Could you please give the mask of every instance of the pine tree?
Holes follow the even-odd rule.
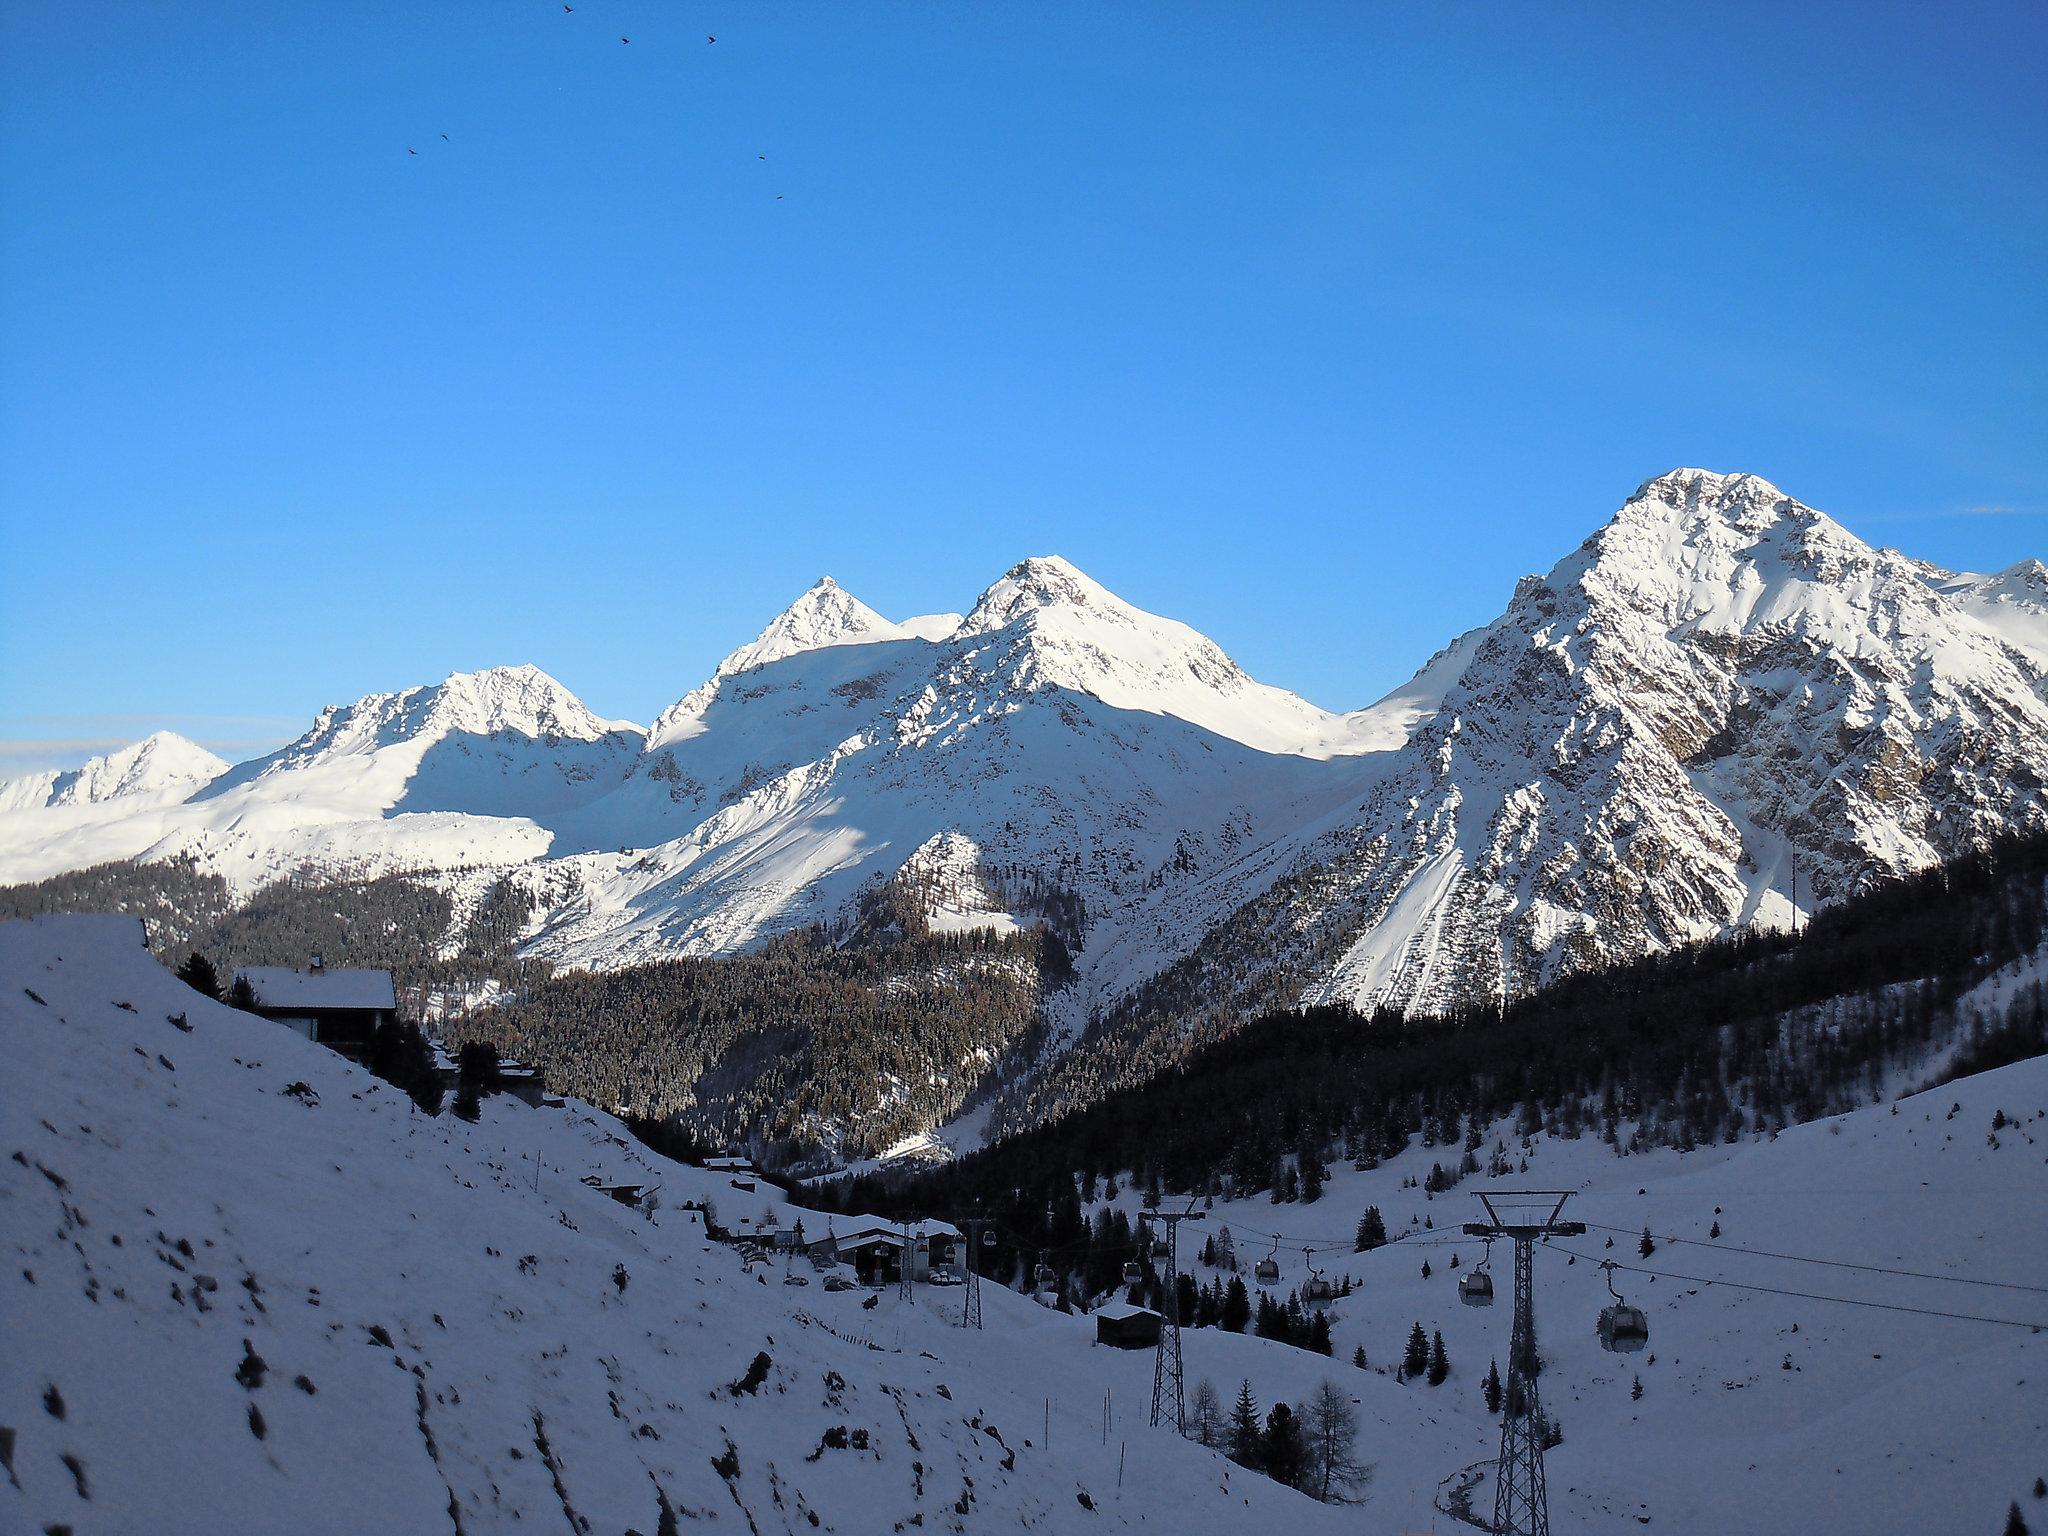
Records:
[[[217,1001],[221,999],[221,989],[217,970],[206,956],[194,950],[176,972],[179,980],[208,998]]]
[[[1241,1381],[1240,1393],[1230,1415],[1228,1442],[1230,1459],[1241,1466],[1255,1470],[1262,1470],[1264,1445],[1256,1401],[1252,1395],[1248,1379]]]
[[[1655,1251],[1656,1245],[1647,1226],[1642,1231],[1638,1249],[1639,1257],[1650,1257]]]
[[[1252,1311],[1247,1289],[1240,1275],[1233,1274],[1224,1295],[1219,1324],[1226,1330],[1237,1333],[1243,1333],[1251,1319]]]
[[[1307,1346],[1311,1351],[1327,1356],[1333,1355],[1333,1343],[1327,1316],[1318,1310],[1312,1316],[1309,1323]]]
[[[1449,1365],[1443,1339],[1440,1330],[1434,1333],[1429,1354],[1427,1370],[1427,1381],[1432,1386],[1441,1385],[1448,1375]]]
[[[1355,1347],[1352,1364],[1358,1369],[1363,1370],[1368,1369],[1368,1361],[1363,1345]]]
[[[1489,1371],[1482,1385],[1483,1396],[1489,1414],[1499,1414],[1502,1405],[1503,1389],[1496,1361],[1490,1361]]]
[[[1281,1402],[1275,1404],[1268,1416],[1263,1435],[1263,1468],[1268,1476],[1287,1486],[1301,1488],[1307,1471],[1307,1448],[1299,1419],[1288,1404]]]
[[[2016,1500],[2010,1504],[2008,1516],[2004,1529],[2003,1536],[2029,1536],[2029,1528],[2024,1519]]]
[[[1640,1376],[1636,1375],[1633,1379],[1631,1394],[1632,1400],[1640,1400],[1644,1390]]]
[[[1313,1203],[1320,1199],[1323,1191],[1326,1172],[1323,1166],[1319,1150],[1311,1148],[1302,1155],[1300,1181],[1300,1199],[1303,1204]]]
[[[1384,1221],[1377,1205],[1370,1205],[1359,1220],[1355,1237],[1355,1252],[1369,1251],[1385,1244],[1387,1237]]]
[[[469,1123],[476,1123],[480,1118],[481,1104],[476,1085],[465,1080],[460,1086],[453,1107],[453,1112],[456,1117]]]
[[[1421,1375],[1427,1370],[1429,1362],[1429,1337],[1418,1320],[1413,1325],[1407,1343],[1403,1359],[1402,1374],[1406,1377]]]

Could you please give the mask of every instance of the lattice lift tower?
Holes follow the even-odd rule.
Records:
[[[977,1265],[977,1253],[987,1229],[995,1224],[991,1218],[977,1217],[961,1217],[961,1224],[965,1230],[965,1293],[961,1326],[979,1330],[984,1326],[981,1293],[981,1279]]]
[[[1485,1238],[1512,1238],[1515,1252],[1515,1301],[1497,1477],[1493,1530],[1497,1536],[1548,1536],[1547,1493],[1543,1459],[1542,1420],[1536,1383],[1537,1366],[1531,1281],[1534,1243],[1540,1237],[1582,1235],[1586,1229],[1582,1222],[1559,1219],[1571,1191],[1492,1191],[1477,1194],[1488,1220],[1464,1225],[1465,1234]]]
[[[1187,1211],[1178,1213],[1142,1212],[1139,1220],[1163,1222],[1166,1226],[1167,1272],[1164,1307],[1155,1364],[1150,1424],[1156,1427],[1162,1421],[1162,1412],[1170,1400],[1173,1422],[1177,1432],[1184,1433],[1183,1373],[1181,1348],[1177,1254],[1177,1228],[1181,1221],[1206,1219],[1191,1206]]]

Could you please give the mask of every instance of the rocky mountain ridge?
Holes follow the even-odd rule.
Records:
[[[1786,925],[1813,906],[2048,818],[2048,574],[2034,561],[1988,576],[1947,572],[1863,541],[1762,479],[1686,468],[1646,481],[1608,522],[1544,576],[1523,578],[1500,618],[1455,640],[1378,705],[1335,713],[1251,678],[1203,635],[1127,604],[1060,558],[1021,561],[966,611],[894,623],[823,579],[646,730],[599,717],[538,668],[496,669],[326,710],[298,742],[191,788],[61,804],[0,788],[0,879],[31,880],[108,859],[191,857],[245,891],[291,871],[406,872],[455,888],[509,880],[534,909],[526,952],[558,964],[606,969],[667,956],[734,953],[779,932],[843,918],[874,883],[938,859],[958,900],[941,922],[1002,928],[1037,919],[994,900],[1024,870],[1071,915],[1075,981],[1049,1001],[1048,1060],[1092,1028],[1318,1001],[1428,1008],[1521,994],[1560,975],[1755,923]]]

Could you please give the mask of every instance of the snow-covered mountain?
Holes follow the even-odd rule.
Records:
[[[1376,706],[1337,714],[1251,678],[1200,633],[1129,605],[1059,558],[1023,560],[957,615],[892,622],[824,579],[642,732],[596,714],[535,668],[497,669],[327,710],[293,745],[176,794],[0,810],[0,880],[30,880],[107,859],[192,856],[245,892],[292,868],[513,879],[535,904],[529,952],[565,964],[610,968],[664,955],[728,952],[793,927],[846,914],[860,888],[919,858],[920,880],[974,893],[956,917],[1004,927],[1025,887],[1071,896],[1078,981],[1052,1001],[1057,1042],[1164,973],[1204,1009],[1335,998],[1421,1007],[1524,990],[1562,972],[1754,923],[1777,923],[1890,872],[1926,866],[2005,828],[2048,821],[2048,572],[2032,561],[1991,577],[1948,572],[1872,546],[1762,480],[1689,469],[1654,478],[1547,576],[1525,578],[1498,620],[1457,638]]]
[[[133,745],[90,759],[76,770],[50,771],[0,779],[0,811],[95,805],[121,798],[130,806],[185,798],[227,770],[230,765],[199,745],[175,733],[162,730]]]
[[[455,674],[438,685],[368,696],[348,706],[328,706],[301,737],[275,752],[208,777],[179,794],[73,803],[0,817],[0,879],[34,879],[112,859],[192,856],[245,892],[289,872],[310,869],[360,875],[521,865],[547,856],[553,839],[543,823],[620,784],[639,758],[645,735],[631,722],[601,720],[556,680],[531,665]]]
[[[1607,525],[1543,577],[1524,578],[1502,618],[1454,643],[1397,695],[1423,702],[1407,742],[1380,757],[1368,792],[1298,840],[1288,871],[1183,960],[1169,993],[1433,1008],[1524,992],[1557,975],[1759,923],[1776,924],[1890,874],[1933,865],[2006,829],[2048,825],[2048,720],[2040,655],[2048,630],[2023,568],[1998,578],[1957,576],[1864,544],[1831,519],[1752,476],[1681,470],[1645,483]]]

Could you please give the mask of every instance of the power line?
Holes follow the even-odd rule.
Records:
[[[1737,1252],[1750,1255],[1917,1279],[2048,1294],[2048,1286],[2043,1286],[1915,1271],[1885,1266],[1832,1260],[1752,1248],[1719,1241],[1652,1234],[1658,1241],[1705,1247],[1717,1251]],[[1626,1235],[1635,1235],[1632,1229],[1587,1223],[1592,1229]]]
[[[2029,1329],[2038,1332],[2048,1328],[2048,1322],[2004,1318],[1892,1303],[1854,1299],[1730,1280],[1689,1275],[1604,1260],[1557,1243],[1553,1249],[1597,1263],[1613,1262],[1615,1269],[1631,1273],[1677,1280],[1705,1286],[1720,1286],[1788,1297],[1889,1311]]]

